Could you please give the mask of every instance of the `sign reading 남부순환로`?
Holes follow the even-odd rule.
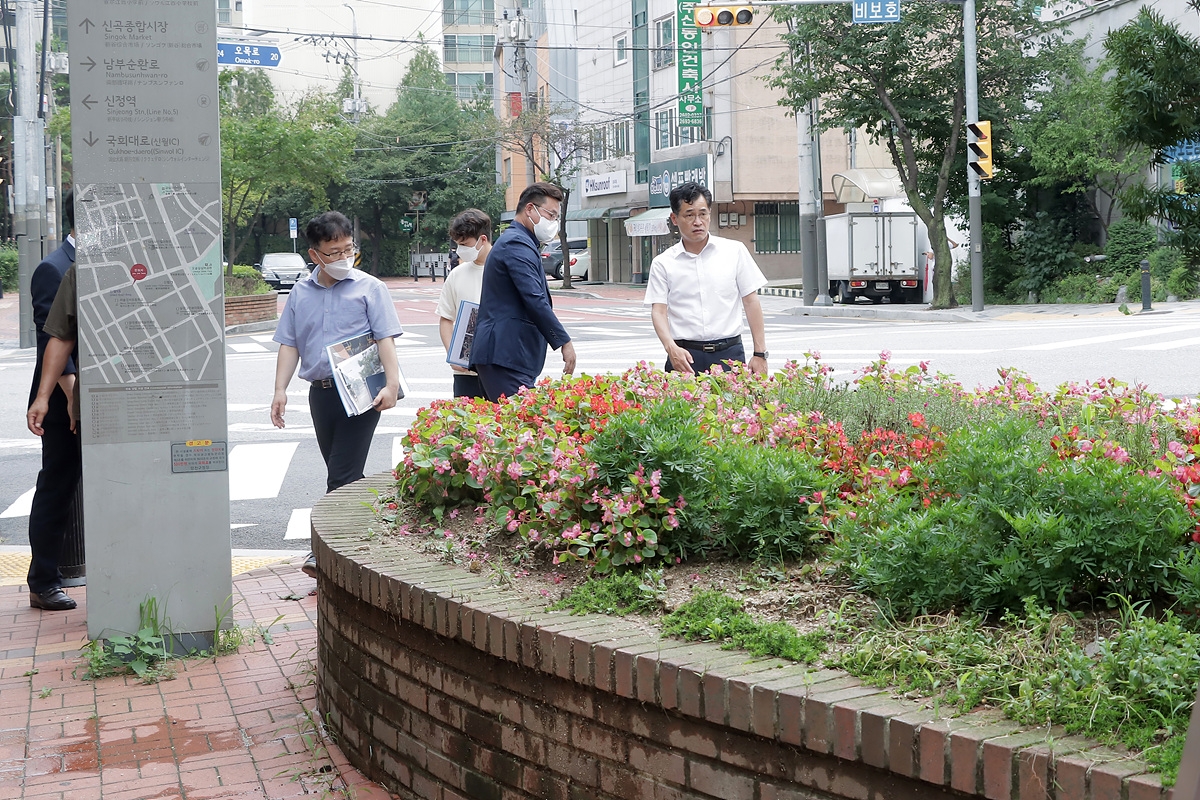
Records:
[[[583,177],[583,197],[623,193],[627,191],[626,178],[626,171],[618,171]]]

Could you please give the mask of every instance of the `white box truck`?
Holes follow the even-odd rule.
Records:
[[[913,211],[874,211],[869,203],[866,210],[852,210],[825,218],[829,285],[830,296],[842,303],[853,303],[860,297],[866,297],[879,304],[886,296],[893,303],[917,303],[923,300],[923,279],[927,253],[930,249],[926,227]]]

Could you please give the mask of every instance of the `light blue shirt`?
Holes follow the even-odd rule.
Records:
[[[273,337],[274,342],[297,348],[300,356],[299,378],[309,381],[317,381],[333,376],[325,347],[368,332],[376,340],[400,336],[403,332],[387,288],[382,281],[357,269],[352,269],[348,277],[326,288],[317,281],[319,270],[315,270],[304,280],[297,283],[290,293]]]

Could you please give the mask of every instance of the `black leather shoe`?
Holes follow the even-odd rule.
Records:
[[[30,608],[54,611],[71,610],[77,607],[76,601],[69,597],[60,586],[41,593],[30,592]]]

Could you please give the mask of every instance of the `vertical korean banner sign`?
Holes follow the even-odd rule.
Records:
[[[694,16],[695,0],[678,0],[677,10],[678,56],[677,60],[679,101],[678,110],[678,124],[679,128],[692,127],[704,127],[704,116],[702,86],[702,63],[701,32],[695,27]]]

